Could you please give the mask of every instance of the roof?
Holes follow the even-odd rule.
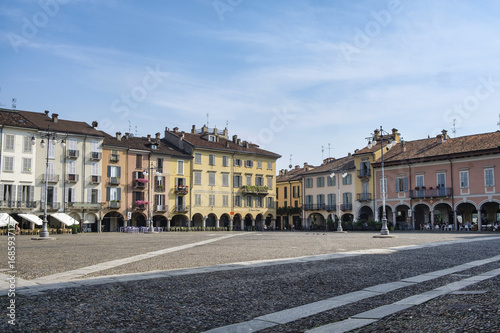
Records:
[[[318,174],[327,172],[331,173],[333,171],[345,170],[346,171],[355,169],[355,165],[354,160],[351,156],[347,156],[339,159],[333,159],[327,163],[323,163],[322,165],[317,167],[310,171],[304,173],[304,175]]]
[[[102,132],[84,122],[59,119],[58,115],[53,113],[51,118],[50,116],[49,118],[48,111],[42,113],[27,111],[23,111],[19,110],[17,112],[36,126],[40,130],[45,130],[49,128],[53,131],[68,133],[88,135],[103,137]]]
[[[245,146],[245,142],[239,144],[228,139],[222,136],[218,136],[218,141],[212,141],[206,140],[203,136],[211,135],[208,133],[190,133],[170,131],[165,131],[178,139],[180,139],[182,135],[184,136],[183,141],[191,145],[195,148],[199,148],[219,150],[252,154],[265,155],[276,159],[281,157],[281,155],[262,149],[260,149],[258,145],[252,143],[248,143]]]
[[[164,140],[158,140],[154,138],[142,137],[137,137],[126,135],[120,138],[120,140],[106,133],[101,131],[104,136],[103,144],[111,146],[148,151],[155,154],[162,154],[186,158],[191,158],[191,155],[181,151],[173,145],[169,143]],[[151,145],[155,143],[158,144],[157,149],[153,149]]]
[[[384,165],[420,162],[481,155],[496,153],[500,153],[500,131],[486,133],[460,137],[443,140],[440,135],[434,138],[424,139],[404,142],[397,145],[388,151],[384,151]],[[379,167],[381,163],[381,157],[372,164]]]
[[[37,129],[37,126],[19,113],[17,110],[13,110],[0,108],[0,124],[7,126],[19,127],[26,128],[30,128]]]
[[[284,173],[280,172],[281,173],[277,176],[276,181],[277,183],[282,182],[297,181],[301,179],[303,174],[305,173],[307,169],[303,167],[296,166],[295,168],[288,171],[283,169]]]

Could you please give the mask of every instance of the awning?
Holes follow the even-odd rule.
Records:
[[[43,223],[42,219],[41,219],[37,216],[33,214],[18,214],[19,217],[23,217],[22,218],[34,223],[37,225],[42,225]]]
[[[49,215],[52,217],[67,225],[68,226],[70,226],[74,224],[79,224],[79,222],[70,216],[64,213],[56,213]]]
[[[18,222],[13,219],[9,214],[5,213],[0,213],[0,227],[4,227],[10,224],[11,225],[18,224]]]

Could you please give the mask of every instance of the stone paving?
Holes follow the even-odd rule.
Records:
[[[139,234],[101,234],[57,235],[54,242],[34,242],[23,236],[16,237],[16,261],[19,280],[40,286],[19,288],[17,315],[19,325],[14,328],[0,321],[0,331],[13,328],[18,331],[87,331],[90,326],[95,331],[117,332],[128,331],[199,332],[220,327],[220,332],[232,332],[224,327],[295,307],[304,314],[290,322],[263,328],[262,332],[302,332],[315,328],[319,332],[329,324],[371,310],[379,304],[396,302],[419,293],[439,288],[458,281],[462,273],[469,278],[500,268],[496,255],[500,254],[500,235],[492,233],[396,232],[396,238],[386,239],[372,238],[377,233],[271,232],[252,233],[238,232],[191,232],[147,235]],[[359,332],[395,331],[407,327],[405,331],[422,331],[419,321],[439,332],[440,325],[456,322],[444,315],[439,317],[441,324],[435,324],[436,317],[421,316],[421,307],[431,307],[430,311],[449,309],[450,305],[443,305],[453,297],[461,299],[474,298],[471,294],[448,294],[442,298],[432,299],[418,307],[405,310],[405,321],[398,320],[398,313],[376,321],[362,317],[357,318],[371,324]],[[465,313],[473,316],[471,328],[478,327],[487,332],[498,323],[498,314],[490,315],[500,307],[498,293],[494,286],[500,279],[494,274],[485,281],[474,282],[485,289],[477,294],[484,304],[480,316],[472,310]],[[334,297],[345,297],[363,290],[379,293],[377,297],[342,305],[339,309],[305,312],[300,307]],[[447,271],[429,282],[412,285],[397,280],[442,269],[449,270],[458,266],[466,269],[454,275]],[[385,282],[402,289],[384,294],[379,292]],[[2,296],[0,304],[4,309],[9,298]],[[0,237],[0,245],[6,249],[5,239]],[[480,265],[470,265],[479,260],[486,260]],[[462,332],[458,329],[448,327],[447,331]],[[420,319],[415,321],[408,320],[412,315]],[[5,267],[5,255],[0,268]],[[472,308],[480,309],[476,303]],[[383,323],[389,323],[393,330]]]

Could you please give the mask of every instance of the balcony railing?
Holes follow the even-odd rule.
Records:
[[[352,211],[352,204],[341,204],[340,209],[343,211]]]
[[[179,195],[183,195],[187,194],[189,190],[189,186],[181,185],[176,185],[174,189],[174,193]]]
[[[361,178],[366,177],[370,177],[371,175],[371,170],[369,169],[361,169],[359,170],[358,171],[358,177]]]
[[[175,212],[178,213],[184,213],[188,211],[186,206],[184,205],[176,205],[175,208]]]
[[[157,192],[165,192],[165,186],[163,185],[156,185],[154,189],[156,193]]]
[[[134,179],[133,183],[133,187],[137,189],[145,189],[147,184],[147,182],[144,182],[142,178],[140,179]]]
[[[100,152],[91,152],[90,157],[91,160],[101,160],[102,156],[102,153]]]
[[[357,196],[357,201],[363,202],[364,201],[371,201],[372,199],[371,193],[358,193]]]
[[[155,212],[163,212],[168,211],[168,205],[156,205],[153,207]]]
[[[133,208],[139,210],[145,210],[147,208],[147,204],[141,204],[134,202],[133,204]]]
[[[269,188],[266,186],[260,186],[244,185],[243,187],[242,185],[242,190],[243,194],[250,194],[263,195],[267,195],[269,192]]]
[[[70,158],[78,158],[79,156],[79,151],[77,150],[68,149],[67,152],[67,157]]]
[[[109,180],[109,184],[112,185],[119,185],[120,183],[120,178],[118,177],[110,177]]]
[[[109,204],[109,208],[112,209],[116,209],[120,208],[120,202],[118,201],[110,201]]]
[[[110,162],[119,162],[119,155],[117,154],[111,154],[110,157]]]
[[[428,188],[423,189],[421,188],[417,190],[410,190],[409,192],[410,198],[415,199],[435,198],[442,197],[446,197],[451,196],[453,190],[449,187],[439,187],[441,188],[426,189]]]
[[[65,209],[76,210],[84,210],[82,209],[89,210],[98,210],[101,208],[101,204],[99,203],[79,202],[68,202],[64,204],[65,208]]]
[[[321,204],[305,204],[304,207],[305,210],[326,210],[326,205],[323,203],[319,203]]]
[[[55,210],[59,210],[60,206],[60,203],[56,202],[51,202],[53,203],[47,203],[47,210],[53,211]],[[41,205],[41,208],[44,208],[44,203],[42,201]]]
[[[42,174],[41,181],[44,182],[46,181],[50,183],[58,183],[59,181],[59,175],[53,174]]]
[[[74,183],[78,182],[79,178],[79,175],[75,174],[67,174],[66,177],[66,182],[70,183]]]
[[[89,183],[92,184],[100,184],[101,182],[101,176],[92,175],[90,178],[90,179]]]
[[[325,210],[329,212],[336,211],[337,209],[337,205],[335,204],[331,205],[326,205]]]
[[[0,201],[0,209],[5,208],[5,209],[16,208],[24,208],[31,209],[36,208],[37,205],[37,201],[18,201],[7,200],[3,201]]]

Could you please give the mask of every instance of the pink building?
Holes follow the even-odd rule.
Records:
[[[437,229],[458,230],[471,228],[475,230],[490,230],[500,219],[500,192],[496,190],[496,184],[500,182],[500,131],[455,138],[450,138],[445,130],[434,138],[402,142],[384,153],[384,164],[385,178],[382,179],[381,158],[372,163],[374,169],[376,193],[376,211],[377,219],[382,219],[382,186],[386,187],[386,214],[389,226],[393,225],[397,229]]]

